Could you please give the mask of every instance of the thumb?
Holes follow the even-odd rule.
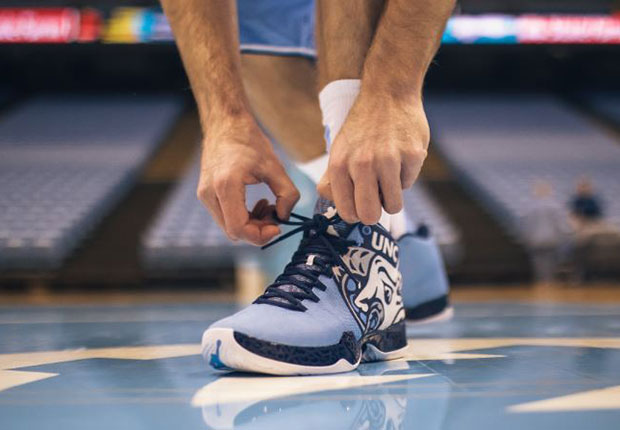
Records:
[[[276,212],[279,219],[286,220],[289,218],[290,213],[300,197],[300,193],[299,192],[285,171],[283,167],[279,166],[278,168],[266,173],[264,180],[276,197]]]

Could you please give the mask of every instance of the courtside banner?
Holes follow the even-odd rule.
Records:
[[[0,13],[0,43],[68,43],[78,39],[80,28],[80,11],[72,8],[1,8]]]
[[[529,44],[620,44],[620,15],[606,16],[547,16],[525,15],[516,19],[518,43]]]

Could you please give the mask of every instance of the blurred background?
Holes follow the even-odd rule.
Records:
[[[264,251],[227,242],[195,197],[200,130],[195,105],[167,22],[156,1],[73,0],[0,0],[0,294],[42,297],[53,292],[157,292],[164,294],[186,291],[249,295],[283,267],[291,253],[284,244]],[[445,31],[444,43],[428,75],[425,98],[433,135],[430,155],[419,182],[407,193],[406,204],[416,221],[427,226],[440,243],[455,294],[468,295],[480,287],[500,293],[552,284],[561,295],[582,288],[620,289],[620,2],[613,0],[461,0]],[[304,195],[297,211],[311,211],[314,197],[311,183],[289,163],[291,174]],[[248,191],[249,204],[265,193],[260,187]]]

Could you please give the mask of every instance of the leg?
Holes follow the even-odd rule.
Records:
[[[317,23],[316,41],[319,59],[319,88],[325,87],[329,82],[342,79],[360,79],[366,55],[372,41],[378,21],[384,6],[384,0],[364,0],[344,1],[318,0],[316,13]]]
[[[335,138],[358,95],[363,66],[385,4],[385,0],[361,0],[343,1],[317,0],[316,20],[317,24],[316,39],[318,57],[320,100],[328,144]],[[441,254],[434,239],[411,233],[412,226],[403,209],[398,213],[389,216],[384,210],[380,221],[398,240],[403,280],[403,301],[410,321],[421,322],[451,318],[452,310],[448,302],[449,285]]]
[[[296,162],[305,162],[313,160],[325,152],[321,114],[315,89],[316,83],[316,69],[313,62],[307,58],[266,55],[244,54],[242,58],[242,76],[245,88],[254,113],[261,123]]]

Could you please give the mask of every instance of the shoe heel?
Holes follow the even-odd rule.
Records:
[[[405,355],[407,348],[406,327],[404,321],[397,323],[385,330],[379,331],[369,335],[364,341],[362,348],[362,362],[384,361],[401,358]]]

